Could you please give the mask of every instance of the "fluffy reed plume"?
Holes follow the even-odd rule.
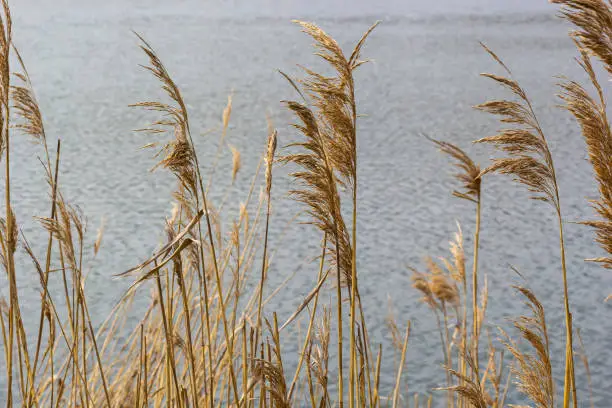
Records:
[[[475,142],[491,144],[497,148],[508,153],[508,157],[493,159],[493,163],[483,171],[483,174],[497,172],[514,176],[515,180],[524,185],[533,193],[532,198],[549,202],[557,209],[559,208],[557,188],[552,158],[546,139],[525,92],[513,78],[484,73],[483,76],[491,79],[504,87],[517,97],[519,101],[505,100],[492,100],[476,106],[479,110],[501,117],[500,122],[515,125],[515,127],[500,130],[498,134],[480,139]],[[501,60],[489,49],[484,45],[485,49],[510,76],[511,72]]]
[[[427,273],[423,273],[413,269],[413,287],[421,292],[423,295],[422,301],[434,309],[439,309],[441,302],[456,307],[459,303],[459,291],[454,281],[453,274],[454,269],[444,271],[432,258],[426,258]],[[447,267],[452,265],[448,262],[444,262]]]
[[[458,325],[458,333],[460,337],[458,354],[459,374],[458,378],[461,382],[461,386],[464,386],[464,378],[468,377],[467,369],[469,365],[473,366],[478,364],[466,361],[466,357],[470,355],[468,344],[468,307],[467,303],[468,299],[468,285],[466,277],[465,255],[463,245],[463,234],[458,222],[454,240],[450,242],[450,250],[452,257],[452,262],[445,259],[443,261],[446,265],[446,267],[453,279],[458,282],[462,291],[461,298],[463,299],[461,317],[461,321]],[[478,314],[478,309],[475,305],[473,311],[473,333],[472,344],[473,342],[472,353],[476,356],[478,352],[477,339],[478,326],[477,322]],[[477,303],[477,291],[474,291],[473,298],[474,305]],[[458,393],[461,398],[466,398],[463,394]],[[459,405],[462,406],[464,401],[461,399]]]
[[[576,61],[586,73],[595,93],[595,98],[578,82],[567,79],[559,85],[562,89],[561,98],[565,103],[565,107],[575,118],[580,127],[587,146],[589,156],[599,188],[600,198],[591,202],[601,219],[584,223],[594,228],[596,233],[596,240],[608,254],[612,254],[612,166],[609,161],[612,156],[612,135],[606,111],[607,107],[604,92],[598,80],[590,60],[590,54],[602,61],[609,74],[612,74],[612,6],[602,0],[592,1],[556,1],[565,6],[562,12],[563,16],[579,28],[571,34],[581,57]],[[600,262],[605,268],[612,268],[612,258],[607,256],[590,260]]]
[[[514,125],[513,127],[500,130],[498,134],[480,139],[476,142],[490,144],[507,153],[507,157],[493,159],[493,163],[482,172],[485,173],[497,172],[514,176],[514,180],[526,186],[533,194],[532,198],[550,203],[554,208],[557,216],[564,297],[566,332],[566,357],[563,407],[568,408],[570,395],[573,395],[573,405],[577,408],[577,398],[575,390],[572,331],[572,318],[569,301],[562,214],[558,187],[553,160],[546,138],[527,95],[519,83],[512,78],[512,73],[495,53],[482,44],[483,47],[496,62],[501,66],[508,77],[485,73],[481,75],[493,80],[511,92],[517,100],[493,100],[476,106],[477,109],[499,116],[502,123]]]
[[[360,53],[366,39],[378,23],[371,26],[357,43],[348,59],[335,40],[317,26],[311,23],[295,21],[302,26],[303,31],[315,40],[316,54],[325,60],[335,70],[336,76],[327,77],[305,68],[304,69],[308,76],[300,82],[319,114],[318,118],[325,129],[330,152],[330,159],[335,170],[337,170],[343,182],[355,189],[357,167],[356,146],[356,120],[357,114],[355,96],[355,86],[353,78],[353,71],[365,62],[360,59]]]
[[[444,360],[444,367],[453,368],[453,351],[455,341],[449,330],[450,320],[454,311],[454,316],[458,322],[457,327],[465,314],[460,311],[465,308],[461,301],[461,293],[456,283],[460,279],[465,284],[465,274],[461,275],[461,271],[465,269],[461,264],[463,256],[456,242],[451,242],[451,251],[456,256],[453,262],[443,259],[442,263],[446,267],[446,271],[432,259],[428,257],[425,261],[427,272],[425,273],[412,269],[413,273],[412,279],[414,288],[418,290],[423,296],[421,300],[428,305],[433,312],[437,323]],[[450,388],[454,386],[450,371],[446,370],[447,406],[450,408],[454,406],[453,392]],[[463,330],[461,344],[465,350],[465,343],[463,339],[466,334]],[[464,327],[463,322],[460,327]]]
[[[475,378],[466,375],[450,367],[447,368],[451,375],[459,380],[460,384],[440,389],[452,391],[456,393],[467,401],[469,405],[475,408],[486,408],[492,405],[488,403],[489,399],[483,385],[479,380],[477,373],[479,372],[474,359],[469,354],[462,356],[462,357],[471,369],[476,372]]]
[[[17,129],[21,130],[25,134],[30,136],[44,146],[46,146],[46,139],[42,116],[36,97],[34,93],[31,81],[22,59],[16,48],[14,48],[15,54],[22,70],[22,73],[14,73],[14,76],[18,78],[22,85],[11,85],[11,98],[13,102],[13,108],[18,116],[22,118],[22,122],[12,125]]]
[[[466,259],[463,244],[463,235],[459,224],[453,238],[449,243],[450,258],[441,258],[441,264],[430,258],[425,259],[426,272],[419,272],[413,268],[412,286],[422,294],[421,301],[428,305],[436,318],[444,360],[446,379],[446,386],[438,389],[447,391],[446,406],[450,408],[458,407],[481,406],[483,400],[487,403],[493,400],[486,389],[488,382],[495,396],[494,401],[501,401],[505,398],[498,394],[505,388],[500,384],[502,377],[501,373],[497,375],[491,374],[493,362],[489,359],[485,372],[481,375],[479,364],[475,354],[479,352],[478,342],[473,340],[469,345],[468,324],[469,320],[467,300],[469,296],[468,281],[466,274]],[[474,306],[473,323],[475,333],[480,333],[487,305],[488,295],[486,281],[478,297],[481,303]],[[501,408],[503,403],[485,405]],[[490,354],[494,353],[494,349],[491,345]]]
[[[612,74],[612,5],[609,1],[603,0],[551,0],[551,2],[564,6],[561,11],[562,16],[575,25],[577,29],[573,31],[572,35],[590,55],[597,57],[604,65],[609,74]]]
[[[10,11],[7,0],[2,0],[2,15],[0,18],[0,95],[3,103],[2,110],[0,117],[0,124],[3,132],[0,141],[0,157],[8,148],[9,126],[9,105],[11,85],[10,84],[10,53],[12,46],[12,21]]]
[[[351,250],[347,232],[340,208],[340,197],[338,193],[336,179],[330,162],[327,144],[320,130],[318,122],[312,110],[301,103],[289,101],[285,104],[296,116],[300,122],[292,125],[307,139],[303,142],[292,143],[289,147],[302,148],[304,152],[293,153],[282,157],[283,162],[297,164],[302,169],[291,174],[300,184],[303,188],[289,192],[297,199],[308,207],[308,212],[312,219],[311,223],[332,238],[329,243],[333,246],[331,251],[334,262],[344,278],[350,277]]]
[[[455,311],[455,315],[458,320],[460,314],[458,310],[460,303],[459,291],[453,281],[451,276],[441,272],[441,270],[430,258],[428,261],[428,267],[430,271],[430,277],[429,286],[433,295],[439,303],[442,319],[439,316],[438,311],[434,310],[442,343],[445,364],[448,368],[453,366],[453,358],[452,351],[454,347],[454,336],[451,335],[449,328],[451,316],[448,306]],[[452,391],[449,390],[447,402],[450,408],[453,404]],[[447,373],[447,384],[451,387],[450,373]]]
[[[318,55],[328,62],[336,72],[336,76],[326,77],[304,67],[307,77],[299,81],[302,86],[304,94],[296,83],[290,80],[292,84],[302,95],[306,95],[312,107],[293,101],[285,103],[302,123],[294,125],[308,140],[304,143],[294,143],[289,146],[302,148],[311,155],[310,159],[304,154],[293,154],[283,157],[284,161],[299,164],[305,171],[292,174],[299,181],[305,185],[305,189],[293,192],[298,199],[311,207],[311,214],[315,220],[315,224],[332,237],[337,238],[341,249],[339,263],[345,283],[350,286],[352,274],[352,252],[349,234],[340,213],[341,204],[338,195],[339,186],[349,185],[353,191],[356,175],[356,107],[354,97],[353,70],[363,63],[359,59],[360,51],[368,34],[374,27],[369,30],[359,42],[348,60],[335,40],[315,25],[310,23],[298,22],[306,33],[314,39]],[[335,239],[331,239],[330,244],[335,246]],[[337,222],[337,233],[333,222]],[[313,190],[311,195],[306,190]],[[311,197],[306,198],[304,192]],[[310,163],[315,160],[319,163]]]
[[[103,219],[101,224],[99,228],[98,229],[96,237],[94,244],[94,255],[97,255],[100,249],[105,230],[105,219]]]
[[[491,336],[489,334],[488,351],[488,360],[484,372],[475,365],[471,365],[475,374],[474,378],[478,378],[480,372],[480,386],[484,399],[489,407],[498,408],[506,407],[505,403],[510,384],[511,377],[509,371],[505,366],[505,357],[503,349],[499,351],[494,347]]]
[[[456,286],[445,276],[440,274],[434,274],[431,279],[430,286],[432,292],[439,302],[446,303],[451,305],[455,305],[459,302],[458,290]]]
[[[154,168],[163,167],[169,169],[180,181],[185,189],[193,196],[197,196],[196,183],[195,159],[193,150],[189,140],[189,130],[188,113],[180,91],[156,53],[143,37],[135,33],[141,42],[140,47],[148,57],[150,65],[143,67],[154,75],[162,84],[162,88],[173,103],[171,104],[155,101],[138,102],[129,106],[140,107],[150,110],[159,112],[163,114],[162,118],[153,122],[149,127],[138,129],[138,131],[152,134],[165,133],[169,130],[173,131],[174,138],[164,144],[155,157],[161,157],[160,161]]]
[[[226,107],[225,107],[222,115],[223,133],[225,134],[229,125],[229,121],[231,116],[232,108],[232,94],[228,95],[228,101]]]
[[[457,222],[457,231],[454,235],[454,240],[449,242],[449,248],[452,258],[452,262],[447,267],[451,272],[453,278],[464,285],[466,282],[466,274],[465,255],[463,243],[463,233],[460,224]]]
[[[502,330],[505,344],[510,353],[515,357],[516,364],[511,368],[517,381],[518,389],[528,397],[534,403],[536,408],[549,408],[554,407],[555,394],[549,347],[549,340],[545,317],[544,308],[533,293],[529,289],[522,287],[514,287],[525,299],[525,303],[532,313],[528,316],[521,316],[513,322],[514,326],[530,347],[532,351],[525,351],[524,347],[520,347]]]
[[[393,304],[391,299],[389,297],[388,302],[388,310],[387,314],[385,318],[385,322],[388,330],[391,337],[391,342],[397,353],[398,351],[401,355],[402,345],[402,337],[401,332],[398,325],[393,312]]]
[[[417,289],[422,295],[421,301],[426,304],[435,311],[439,307],[430,286],[427,275],[414,271],[412,278],[413,285],[412,283],[413,288]]]
[[[274,160],[274,157],[277,146],[277,132],[275,128],[268,136],[268,144],[266,156],[265,161],[266,169],[265,173],[266,189],[266,193],[269,197],[271,191],[272,183],[272,168]]]
[[[227,103],[223,111],[222,116],[222,130],[213,162],[210,172],[210,174],[206,188],[205,192],[209,191],[213,183],[215,172],[217,168],[221,154],[223,146],[225,145],[225,141],[229,126],[229,122],[231,117],[233,102],[233,95],[234,94],[230,93],[227,99]]]
[[[311,397],[311,407],[320,406],[331,406],[328,393],[329,371],[329,357],[331,322],[331,311],[324,306],[319,322],[316,323],[315,334],[311,339],[311,346],[307,354],[308,360],[308,378],[310,383],[313,376],[318,387],[318,394],[314,390],[310,391]],[[320,398],[319,404],[315,401]]]
[[[259,360],[255,367],[254,376],[260,380],[258,381],[265,381],[267,384],[264,392],[270,393],[272,406],[280,408],[287,408],[291,406],[286,394],[286,386],[283,375],[282,368],[266,360]]]
[[[602,89],[598,82],[585,50],[577,42],[581,55],[579,63],[588,75],[592,84],[596,90],[597,98],[593,98],[580,83],[568,80],[561,84],[562,91],[561,98],[565,101],[565,106],[574,116],[580,126],[587,145],[590,160],[599,186],[600,198],[593,201],[593,206],[602,220],[584,222],[596,230],[596,240],[608,254],[612,254],[612,166],[609,161],[612,156],[612,135],[606,112],[606,103]],[[612,268],[612,259],[608,256],[592,260],[600,263],[607,268]]]
[[[456,190],[452,192],[454,196],[475,202],[480,201],[481,185],[481,169],[464,151],[452,143],[436,140],[426,136],[431,141],[445,154],[454,160],[454,164],[458,171],[454,176],[462,184],[463,191]]]
[[[268,359],[260,359],[256,361],[254,372],[253,376],[264,384],[261,392],[270,394],[270,406],[277,408],[287,408],[291,407],[291,402],[288,393],[288,388],[284,378],[285,374],[283,366],[279,332],[276,317],[274,313],[274,322],[272,326],[266,319],[266,323],[272,339],[272,348],[268,342]]]
[[[240,170],[242,165],[241,162],[241,155],[240,151],[233,146],[229,145],[232,155],[232,184],[234,184],[237,175]]]

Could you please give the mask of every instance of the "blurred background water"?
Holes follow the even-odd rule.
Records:
[[[409,266],[421,267],[424,256],[445,257],[458,220],[461,224],[469,247],[474,225],[474,206],[451,197],[453,166],[422,137],[423,133],[459,144],[485,165],[490,152],[486,147],[470,145],[472,140],[494,133],[499,124],[470,106],[504,94],[478,73],[499,70],[477,43],[482,40],[506,61],[531,97],[556,159],[567,232],[568,271],[575,326],[581,329],[590,359],[596,407],[608,407],[612,397],[610,371],[612,364],[612,305],[602,301],[612,290],[612,275],[582,259],[601,255],[590,230],[574,223],[594,216],[586,201],[597,193],[581,136],[571,117],[557,107],[556,74],[585,79],[572,58],[577,54],[567,34],[569,26],[556,17],[557,8],[543,0],[385,1],[194,1],[52,1],[21,0],[13,2],[14,38],[29,69],[41,106],[49,138],[62,138],[61,185],[67,198],[81,207],[88,218],[91,240],[104,217],[107,227],[100,256],[94,261],[87,283],[89,307],[95,321],[103,320],[129,282],[110,278],[146,258],[163,238],[163,220],[169,213],[174,182],[169,175],[148,173],[154,162],[149,152],[138,149],[152,138],[132,132],[152,119],[147,113],[126,107],[131,103],[159,97],[158,85],[138,64],[147,63],[131,30],[141,33],[158,52],[185,96],[205,172],[209,169],[217,143],[222,112],[229,93],[233,93],[233,110],[227,142],[242,151],[243,167],[234,186],[229,190],[229,215],[235,217],[265,144],[267,111],[278,127],[281,146],[297,136],[288,126],[291,120],[278,101],[296,96],[276,69],[298,75],[297,64],[321,67],[309,48],[311,42],[290,20],[296,18],[315,21],[348,49],[376,19],[382,22],[369,39],[363,54],[374,61],[357,72],[357,91],[360,112],[365,115],[359,122],[359,221],[358,260],[361,289],[373,341],[391,345],[385,321],[392,301],[394,314],[400,322],[413,321],[405,375],[410,391],[426,393],[443,383],[442,357],[433,317],[411,287]],[[520,298],[510,289],[513,283],[524,283],[509,267],[515,266],[545,305],[552,338],[557,379],[562,380],[564,336],[561,281],[556,224],[553,211],[547,205],[527,200],[528,194],[506,178],[492,176],[484,180],[480,270],[487,275],[490,299],[487,317],[494,337],[498,326],[525,311]],[[304,261],[318,253],[319,234],[298,223],[285,227],[300,208],[286,196],[291,184],[282,167],[276,169],[270,245],[275,251],[270,273],[270,287],[275,287],[299,268],[298,272],[267,310],[278,310],[281,320],[289,316],[316,281],[316,265]],[[44,174],[37,158],[41,150],[23,137],[14,138],[13,201],[19,225],[39,251],[46,242],[32,215],[47,215],[49,203]],[[34,316],[38,299],[38,277],[24,255],[19,253],[20,281],[25,314]],[[230,188],[231,153],[225,149],[210,197],[218,202]],[[395,378],[394,357],[390,351],[384,360],[382,382],[389,387]],[[147,306],[149,293],[145,290],[136,302],[135,316]],[[298,346],[291,340],[286,347],[290,367]],[[582,393],[587,398],[583,366],[577,364]],[[524,402],[516,394],[509,402]]]

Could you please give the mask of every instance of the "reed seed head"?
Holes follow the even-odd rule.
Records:
[[[236,147],[229,145],[232,155],[232,184],[234,183],[236,178],[237,174],[241,168],[242,163],[241,162],[241,156],[240,151],[235,148]]]
[[[265,160],[266,170],[265,174],[266,186],[266,193],[269,198],[271,190],[272,184],[272,168],[274,160],[274,157],[277,146],[277,131],[275,128],[268,136],[267,151]]]

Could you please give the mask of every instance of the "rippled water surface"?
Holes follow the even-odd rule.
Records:
[[[126,105],[160,95],[156,82],[139,67],[145,60],[130,29],[143,34],[159,52],[182,91],[187,102],[203,165],[208,168],[213,158],[222,111],[228,94],[233,92],[234,104],[228,142],[242,151],[243,167],[235,186],[229,190],[229,215],[235,214],[265,145],[267,111],[278,125],[281,145],[296,137],[288,127],[290,118],[278,102],[295,95],[276,69],[297,75],[296,63],[319,66],[309,47],[310,42],[290,21],[293,17],[316,21],[348,48],[374,20],[382,20],[363,53],[374,61],[358,71],[357,91],[361,113],[359,143],[359,223],[358,258],[362,293],[374,341],[391,345],[385,322],[391,300],[396,318],[413,321],[406,376],[411,391],[426,392],[444,380],[434,320],[410,285],[409,265],[420,267],[425,256],[444,256],[458,220],[467,238],[473,233],[474,207],[451,197],[453,167],[422,137],[422,133],[456,142],[486,164],[487,148],[470,144],[471,140],[494,133],[498,124],[469,107],[501,93],[477,73],[498,69],[477,43],[482,39],[504,59],[532,97],[557,163],[566,228],[569,278],[575,325],[580,328],[589,354],[596,406],[610,407],[612,356],[612,305],[602,301],[612,290],[612,274],[582,261],[601,254],[588,228],[572,223],[593,216],[586,200],[597,195],[583,142],[570,116],[556,108],[555,74],[564,74],[583,79],[573,59],[576,53],[566,34],[569,28],[555,17],[556,9],[544,1],[471,0],[467,1],[353,1],[277,2],[260,0],[244,2],[179,1],[175,3],[156,1],[17,1],[13,7],[15,40],[29,68],[50,136],[63,138],[60,182],[67,196],[87,213],[91,236],[103,218],[107,219],[103,248],[88,277],[87,290],[93,319],[101,322],[128,283],[110,278],[148,256],[162,238],[163,219],[169,212],[173,180],[166,175],[147,173],[154,163],[149,153],[138,148],[151,139],[133,132],[151,117]],[[527,200],[527,193],[501,177],[488,177],[484,183],[481,270],[487,274],[490,295],[488,317],[492,329],[524,311],[521,299],[512,292],[510,284],[522,282],[509,266],[515,266],[544,303],[554,343],[556,374],[562,380],[563,322],[557,231],[553,211],[546,205]],[[314,284],[317,266],[303,262],[316,254],[319,236],[308,226],[295,223],[283,230],[299,208],[285,196],[291,185],[279,166],[275,186],[270,244],[275,250],[269,284],[274,287],[298,269],[296,275],[271,303],[283,318],[289,315]],[[48,197],[36,147],[22,137],[14,142],[13,198],[19,224],[38,250],[44,237],[30,216],[48,213]],[[19,255],[25,314],[36,310],[38,279],[23,255]],[[218,203],[226,193],[230,178],[231,155],[227,150],[222,157],[211,195]],[[385,361],[383,380],[389,386],[395,373],[391,352]],[[148,304],[146,289],[136,304],[136,313]],[[286,349],[290,354],[297,346],[291,342]]]

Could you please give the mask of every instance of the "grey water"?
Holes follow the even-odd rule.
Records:
[[[492,151],[471,141],[494,133],[500,124],[470,106],[505,94],[478,73],[499,70],[477,41],[483,41],[503,58],[530,95],[557,162],[565,221],[570,293],[576,327],[580,328],[590,360],[595,406],[608,407],[612,398],[612,304],[603,301],[612,291],[612,274],[583,259],[602,255],[587,227],[574,223],[594,216],[587,202],[598,194],[579,129],[567,113],[559,109],[555,74],[585,80],[575,62],[576,52],[567,34],[570,27],[556,16],[557,8],[543,0],[343,1],[194,1],[52,1],[21,0],[13,2],[14,39],[30,71],[50,139],[62,138],[61,183],[65,196],[87,214],[91,241],[104,218],[106,231],[101,252],[91,266],[86,288],[91,314],[101,322],[130,282],[111,278],[146,258],[163,238],[163,223],[171,208],[172,177],[148,171],[154,164],[150,151],[139,148],[153,139],[132,131],[153,118],[147,113],[127,107],[131,103],[161,97],[157,82],[138,65],[147,62],[131,29],[143,35],[158,52],[185,96],[204,171],[209,171],[218,138],[222,112],[229,94],[233,94],[233,110],[227,142],[242,151],[243,167],[234,186],[230,188],[231,153],[224,149],[210,196],[219,203],[227,192],[230,214],[236,214],[265,145],[267,112],[278,126],[281,146],[295,139],[290,117],[278,101],[296,96],[276,69],[299,76],[298,64],[321,67],[309,48],[311,41],[290,21],[295,18],[315,21],[348,49],[374,21],[381,21],[362,53],[373,61],[360,69],[356,79],[359,104],[359,180],[358,263],[360,284],[372,340],[386,345],[382,381],[387,387],[393,384],[396,365],[386,324],[390,309],[403,326],[409,318],[413,324],[404,378],[410,391],[425,394],[445,381],[434,318],[411,286],[409,265],[422,269],[424,256],[448,256],[448,243],[460,222],[469,248],[474,227],[474,206],[450,196],[456,185],[451,164],[421,135],[425,134],[458,144],[485,165]],[[512,291],[511,284],[528,284],[546,306],[557,379],[562,380],[564,336],[561,278],[556,221],[551,207],[528,199],[529,194],[503,177],[493,176],[484,180],[480,270],[487,276],[489,292],[487,319],[493,337],[498,336],[496,326],[510,327],[506,319],[526,312],[521,298]],[[310,226],[290,221],[301,208],[286,196],[292,185],[281,166],[276,169],[270,245],[274,250],[269,283],[272,288],[296,273],[269,306],[286,319],[315,284],[316,266],[305,261],[316,255],[320,237]],[[21,136],[13,141],[13,203],[19,225],[36,250],[43,250],[44,234],[33,217],[47,215],[49,204],[44,174],[37,158],[41,149]],[[35,317],[25,325],[36,326],[39,282],[34,269],[20,250],[20,283],[25,315]],[[583,366],[576,364],[584,407],[588,396]],[[136,315],[149,304],[146,289],[136,303]],[[295,342],[286,347],[288,357],[297,353]],[[525,402],[514,392],[509,403]],[[5,381],[0,377],[2,400]]]

